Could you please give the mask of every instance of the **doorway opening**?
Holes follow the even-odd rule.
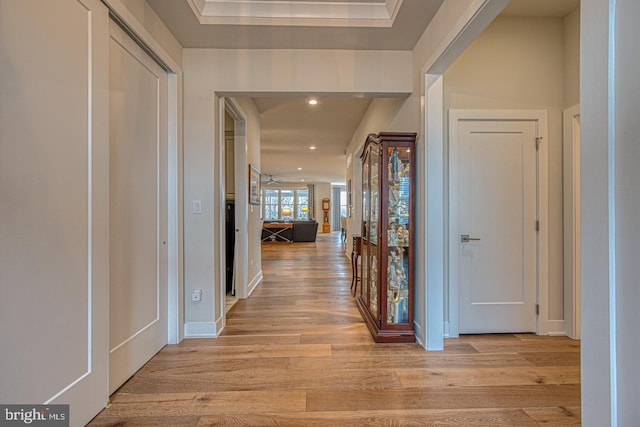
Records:
[[[229,311],[237,301],[236,282],[235,272],[236,270],[236,229],[235,206],[235,165],[234,161],[235,157],[235,122],[229,112],[225,111],[224,146],[225,206],[225,313]]]

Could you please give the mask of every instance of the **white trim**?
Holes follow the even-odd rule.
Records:
[[[552,336],[567,336],[566,329],[566,324],[565,320],[548,320],[548,328],[547,335]]]
[[[414,321],[414,329],[415,333],[416,341],[419,345],[426,348],[426,344],[423,340],[424,333],[422,328],[420,324],[418,322]]]
[[[538,191],[537,198],[538,209],[537,218],[540,223],[537,254],[538,260],[538,271],[537,290],[540,313],[538,317],[537,331],[538,335],[548,335],[551,326],[548,317],[548,147],[549,143],[548,139],[547,110],[449,110],[449,117],[449,228],[449,242],[456,242],[459,234],[457,226],[457,217],[458,213],[456,199],[459,183],[457,177],[458,146],[456,142],[458,137],[457,128],[454,124],[461,120],[490,120],[532,121],[537,123],[537,136],[543,139],[537,154],[538,161],[537,170]],[[450,336],[459,336],[459,312],[458,263],[457,246],[449,244],[449,314]]]
[[[221,158],[224,159],[224,151],[226,147],[224,135],[225,121],[225,111],[234,119],[234,158],[235,218],[236,230],[235,243],[236,247],[235,272],[236,297],[242,299],[248,298],[248,273],[248,224],[249,220],[248,205],[248,173],[246,127],[246,114],[234,98],[221,98],[221,115],[218,128],[221,142],[217,148],[221,151]],[[226,302],[226,289],[223,285],[219,294],[222,300]],[[221,254],[225,255],[223,238],[218,240],[221,245]],[[221,219],[225,217],[225,206],[223,201],[221,208]],[[226,185],[223,181],[221,193],[224,201]],[[220,177],[224,182],[225,176],[221,172]],[[227,266],[223,259],[222,267]],[[221,221],[223,227],[225,221]]]
[[[373,27],[392,27],[403,0],[387,0],[381,3],[363,0],[355,3],[340,2],[314,1],[273,1],[269,2],[253,0],[188,0],[189,5],[200,24],[235,25],[277,25],[284,26]]]
[[[224,328],[226,319],[226,268],[225,227],[226,205],[225,170],[225,159],[226,141],[224,133],[225,113],[225,98],[213,94],[214,112],[218,112],[214,120],[218,123],[217,132],[214,136],[214,144],[212,161],[214,174],[213,179],[213,233],[219,237],[214,239],[212,260],[214,283],[213,282],[215,307],[212,315],[216,318],[217,330]]]
[[[180,120],[182,108],[181,102],[182,96],[182,74],[168,74],[168,99],[169,109],[167,118],[168,122],[168,174],[167,179],[169,211],[167,217],[167,259],[168,269],[167,273],[168,283],[167,302],[168,344],[178,344],[183,339],[184,299],[184,266],[182,233],[183,227],[183,196],[182,183],[183,179],[182,138],[182,124]]]
[[[420,191],[418,201],[420,216],[419,222],[423,224],[424,230],[418,234],[425,237],[418,240],[418,250],[421,255],[418,271],[419,283],[426,283],[424,307],[425,334],[424,341],[427,350],[444,350],[444,329],[442,324],[444,317],[444,292],[446,256],[444,191],[445,185],[443,185],[445,159],[444,122],[442,106],[443,92],[443,75],[426,74],[425,79],[426,95],[424,116],[426,128],[425,148],[419,153],[422,166],[419,170],[420,184],[425,183],[425,191]]]
[[[579,204],[580,177],[579,173],[580,151],[579,128],[580,106],[576,105],[563,111],[563,143],[564,225],[564,316],[566,327],[566,333],[570,338],[580,339],[580,289],[579,232],[580,209]]]
[[[184,338],[217,338],[217,322],[185,322],[184,327]]]
[[[263,273],[261,269],[256,276],[252,279],[248,286],[248,295],[251,295],[263,278]]]
[[[608,252],[609,260],[608,268],[609,290],[608,310],[609,316],[609,349],[611,392],[610,398],[611,406],[611,426],[618,427],[618,358],[617,353],[618,345],[617,324],[618,320],[617,305],[617,277],[616,252],[617,246],[616,225],[616,190],[622,193],[622,189],[616,189],[617,160],[616,155],[617,138],[616,107],[616,93],[617,85],[615,79],[617,75],[616,40],[617,26],[615,22],[619,19],[616,15],[617,0],[609,0],[608,56],[607,60],[608,65],[607,118],[608,129],[607,134],[608,138],[607,143],[608,164],[607,173],[608,231],[610,237],[608,241],[609,248]]]

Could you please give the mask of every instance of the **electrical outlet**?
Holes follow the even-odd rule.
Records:
[[[193,289],[192,292],[192,302],[200,302],[202,298],[202,289]]]

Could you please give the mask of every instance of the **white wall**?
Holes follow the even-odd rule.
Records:
[[[549,305],[549,320],[564,320],[563,297],[563,250],[562,111],[565,107],[565,81],[579,81],[578,69],[573,68],[573,76],[565,68],[565,46],[576,47],[565,41],[565,37],[577,38],[579,34],[577,26],[567,27],[562,19],[499,17],[472,43],[444,74],[444,93],[445,111],[452,109],[546,109],[549,114],[549,141],[542,141],[549,147],[549,281],[548,285]],[[571,58],[576,58],[579,52],[571,52]]]
[[[398,51],[299,50],[261,50],[185,49],[183,55],[185,66],[189,68],[190,86],[199,84],[204,88],[228,95],[238,96],[269,93],[282,94],[294,94],[323,93],[401,95],[411,91],[410,69],[411,57],[410,52]]]
[[[564,43],[564,107],[567,108],[577,105],[580,101],[580,8],[578,7],[563,19],[564,33],[563,35]]]
[[[186,49],[183,54],[185,75],[184,93],[185,141],[184,145],[185,231],[185,294],[195,287],[203,289],[203,301],[195,305],[188,302],[185,308],[185,321],[202,334],[215,336],[221,315],[216,297],[221,275],[216,246],[218,235],[217,201],[220,188],[220,172],[217,168],[216,153],[220,130],[216,121],[220,96],[251,96],[257,94],[331,93],[397,96],[411,92],[410,68],[412,55],[408,52],[386,51],[379,52],[308,50],[242,50]],[[259,150],[258,138],[253,143],[249,133],[255,125],[259,130],[259,116],[250,113],[246,119],[248,151]],[[191,200],[202,200],[203,215],[190,214]],[[330,184],[326,183],[326,192],[320,184],[316,189],[316,201],[330,196]],[[259,240],[249,244],[249,253],[258,254],[260,249]],[[259,155],[256,151],[252,163],[259,164]],[[316,203],[316,216],[320,215],[321,203]],[[259,269],[257,254],[253,265]]]

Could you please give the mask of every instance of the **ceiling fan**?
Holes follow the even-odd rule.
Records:
[[[273,175],[267,175],[268,177],[268,181],[267,179],[266,185],[271,185],[278,184],[282,181],[273,178]]]

